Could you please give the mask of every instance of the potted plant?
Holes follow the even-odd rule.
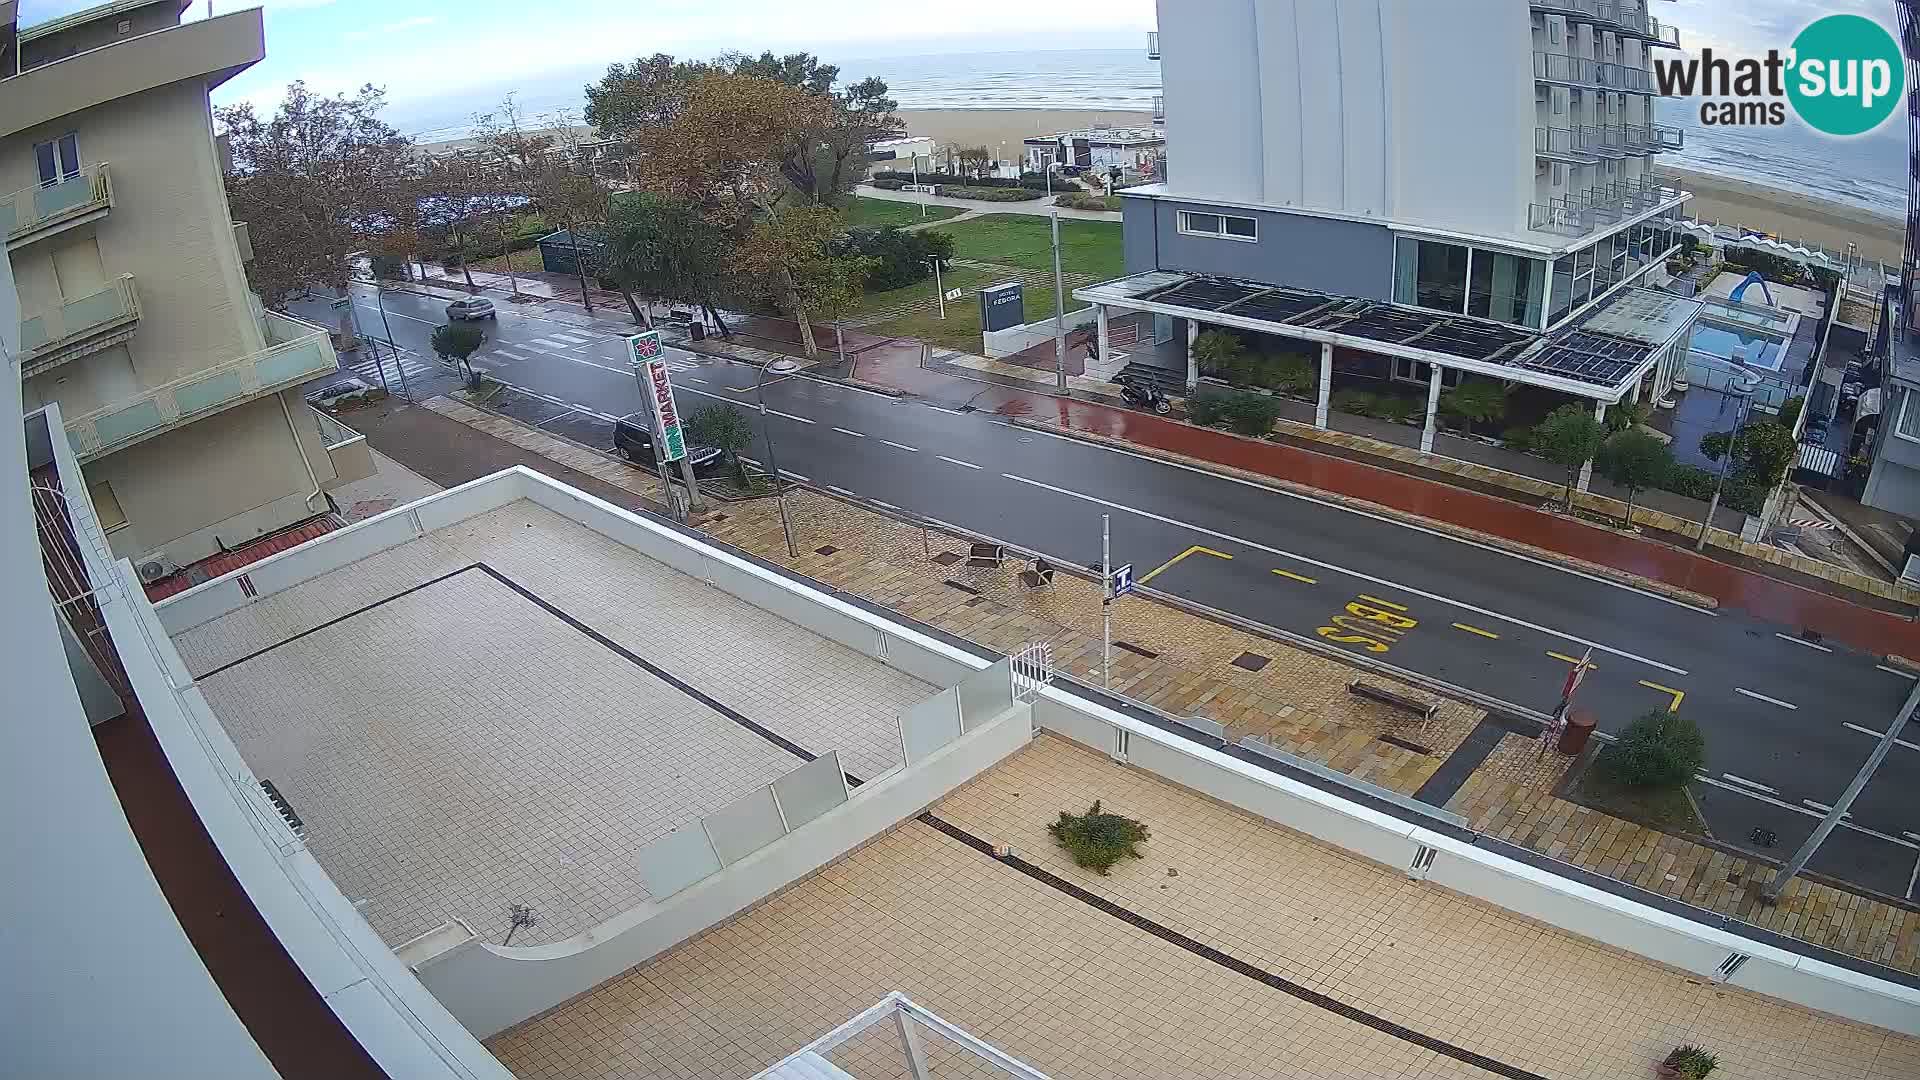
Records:
[[[1690,1044],[1684,1044],[1677,1047],[1655,1068],[1659,1076],[1687,1080],[1701,1080],[1717,1068],[1717,1057],[1701,1048]]]

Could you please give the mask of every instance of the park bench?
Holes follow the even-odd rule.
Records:
[[[1438,705],[1427,703],[1400,693],[1356,679],[1349,682],[1347,689],[1354,696],[1390,706],[1419,715],[1423,728],[1437,713]]]

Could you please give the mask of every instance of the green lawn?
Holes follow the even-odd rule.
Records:
[[[920,206],[912,203],[856,196],[851,205],[844,208],[843,213],[848,225],[856,227],[877,227],[891,225],[903,226],[916,224],[922,220]],[[925,208],[925,221],[941,220],[961,214],[963,210],[957,207],[929,205]]]
[[[926,340],[938,346],[978,355],[982,346],[977,293],[981,287],[999,282],[1003,275],[965,268],[957,268],[942,275],[946,289],[963,289],[962,299],[946,302],[946,319],[940,319],[937,306],[863,327],[866,332]],[[932,298],[935,284],[929,279],[904,288],[866,295],[859,311],[869,313],[888,309],[922,298]],[[1054,313],[1054,298],[1051,288],[1039,289],[1029,287],[1024,293],[1026,322],[1049,318]],[[1068,296],[1069,311],[1084,306]]]
[[[1042,270],[1052,270],[1050,219],[1036,215],[992,214],[954,223],[941,229],[955,238],[956,257],[988,261]],[[1097,282],[1123,275],[1122,223],[1061,219],[1062,263],[1065,272],[1090,274]]]

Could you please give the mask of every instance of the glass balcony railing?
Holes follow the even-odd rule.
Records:
[[[1159,40],[1159,32],[1150,30],[1147,34],[1147,58],[1151,60],[1159,60],[1161,56]]]
[[[304,335],[147,391],[70,420],[66,425],[67,439],[82,463],[200,418],[289,387],[338,369],[337,355],[326,330],[280,316],[287,328],[304,327]]]
[[[113,194],[109,170],[105,162],[88,166],[75,176],[51,184],[37,185],[0,197],[0,232],[4,232],[9,250],[14,250],[58,232],[64,227],[111,207]]]
[[[136,323],[141,315],[132,275],[128,274],[91,293],[65,300],[50,309],[39,311],[21,320],[20,341],[23,352],[22,377],[32,375],[70,359],[75,348],[102,335],[119,331]]]

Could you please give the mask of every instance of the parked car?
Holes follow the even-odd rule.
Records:
[[[444,310],[449,321],[456,321],[486,319],[497,319],[497,314],[491,300],[479,296],[450,302]]]
[[[643,414],[637,413],[614,421],[613,441],[616,452],[633,464],[648,468],[657,466],[650,423]],[[718,448],[688,445],[687,456],[697,477],[704,478],[718,473],[722,469],[723,453]],[[675,469],[669,475],[676,483],[680,480]]]
[[[1829,424],[1827,418],[1811,417],[1806,420],[1801,441],[1806,444],[1820,446],[1824,445],[1827,436]]]
[[[309,404],[319,408],[330,408],[341,402],[365,394],[374,388],[359,378],[349,377],[324,386],[305,395],[305,399]]]

